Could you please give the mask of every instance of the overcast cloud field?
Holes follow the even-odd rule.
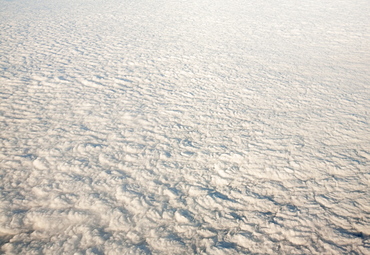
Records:
[[[366,0],[69,0],[0,0],[0,253],[11,254],[370,254],[370,4]]]

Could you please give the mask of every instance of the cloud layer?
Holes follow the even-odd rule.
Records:
[[[0,171],[0,246],[4,254],[228,254],[333,254],[355,252],[363,255],[370,252],[370,189],[369,63],[369,21],[366,1],[341,1],[334,3],[318,1],[193,1],[88,1],[6,1],[0,0],[0,82],[1,86],[0,117],[1,132]]]

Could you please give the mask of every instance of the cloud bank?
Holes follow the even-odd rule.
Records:
[[[370,253],[370,139],[369,34],[367,2],[342,0],[335,3],[319,1],[208,1],[117,1],[67,1],[0,1],[0,79],[1,89],[0,112],[1,138],[0,165],[0,246],[5,254],[307,254]]]

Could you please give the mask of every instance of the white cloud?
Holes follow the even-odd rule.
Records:
[[[0,116],[1,141],[0,162],[0,246],[4,254],[159,254],[302,253],[306,254],[369,253],[370,224],[369,177],[370,144],[369,119],[369,45],[366,5],[365,1],[350,2],[288,1],[219,1],[151,2],[66,0],[62,1],[2,1],[0,9],[0,81],[1,87]]]

